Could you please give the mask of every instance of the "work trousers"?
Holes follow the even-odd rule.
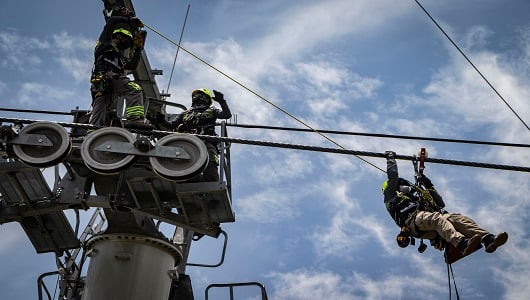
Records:
[[[475,235],[479,235],[482,237],[490,233],[488,231],[482,228],[472,219],[464,215],[456,213],[447,213],[443,214],[439,212],[435,212],[419,211],[416,216],[414,222],[418,229],[424,231],[434,231],[443,239],[456,247],[464,238],[469,238]]]
[[[93,101],[91,114],[89,122],[90,124],[100,126],[110,126],[109,113],[110,110],[116,110],[119,102],[125,100],[125,115],[126,119],[139,118],[144,118],[143,96],[141,87],[136,83],[132,81],[126,76],[121,76],[116,78],[110,79],[110,82],[103,95],[96,97]],[[122,112],[117,112],[118,116],[120,116]]]
[[[218,168],[219,164],[219,157],[217,147],[213,145],[210,143],[206,143],[206,145],[209,155],[209,161],[204,171],[203,170],[202,180],[205,181],[219,181],[219,172]]]

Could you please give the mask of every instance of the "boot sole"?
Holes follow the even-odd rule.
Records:
[[[472,253],[481,247],[481,237],[478,235],[474,235],[468,242],[468,244],[466,248],[462,254],[464,255],[462,256],[466,256]]]
[[[494,241],[491,244],[487,246],[485,251],[488,253],[492,253],[496,251],[497,248],[503,245],[507,242],[508,238],[508,234],[505,232],[503,232],[495,237]]]

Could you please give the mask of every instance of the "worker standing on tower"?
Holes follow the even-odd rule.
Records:
[[[224,96],[221,92],[213,90],[213,96],[211,91],[203,88],[192,91],[192,103],[191,108],[178,115],[176,119],[171,123],[174,130],[181,132],[204,135],[216,136],[215,127],[216,119],[229,119],[232,115]],[[217,167],[219,164],[219,156],[218,143],[213,141],[205,141],[209,154],[209,162],[205,170],[202,175],[201,181],[218,181],[219,177]],[[219,102],[221,110],[213,107],[213,101]]]
[[[125,120],[124,127],[133,128],[153,128],[143,120],[145,113],[144,108],[142,88],[127,77],[127,71],[135,68],[139,61],[144,42],[139,28],[143,26],[140,20],[129,13],[129,15],[113,15],[107,18],[107,21],[96,45],[94,53],[95,59],[91,79],[92,109],[89,123],[98,126],[110,126],[109,113],[115,110],[119,100],[125,99]],[[126,56],[127,51],[130,55]]]
[[[443,240],[453,245],[465,256],[480,248],[481,242],[485,247],[485,251],[491,253],[508,240],[508,235],[505,231],[497,235],[492,234],[478,225],[470,218],[462,214],[446,212],[443,208],[445,204],[429,179],[423,175],[418,180],[428,193],[428,197],[432,197],[435,208],[428,209],[423,203],[423,193],[418,193],[418,188],[410,182],[398,176],[398,170],[394,152],[388,150],[385,154],[387,161],[387,172],[388,180],[384,181],[382,187],[385,206],[397,225],[401,227],[403,231],[407,232],[413,237],[430,239],[436,235],[440,236]],[[408,245],[400,243],[400,239],[398,234],[398,244],[403,247]]]

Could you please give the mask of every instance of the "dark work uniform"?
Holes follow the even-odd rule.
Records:
[[[95,48],[95,60],[91,82],[92,82],[91,89],[93,100],[90,124],[101,126],[109,126],[110,120],[107,120],[108,110],[116,109],[115,104],[112,100],[112,96],[117,96],[117,102],[125,98],[125,115],[126,119],[144,118],[143,94],[140,85],[130,80],[126,75],[126,70],[131,70],[137,67],[140,57],[141,51],[129,50],[134,52],[131,58],[125,57],[123,53],[125,49],[119,49],[112,42],[112,35],[114,30],[118,28],[123,28],[129,31],[131,26],[127,26],[128,17],[117,16],[113,16],[108,19]]]
[[[173,128],[177,128],[177,131],[195,134],[216,136],[215,125],[217,119],[229,119],[232,115],[225,99],[219,102],[221,110],[212,106],[202,105],[193,106],[181,114],[179,114],[173,123]],[[218,181],[219,177],[217,167],[219,165],[219,161],[217,143],[213,141],[205,141],[205,143],[209,153],[209,162],[202,176],[202,181]]]
[[[388,177],[387,186],[384,190],[384,202],[387,210],[398,226],[402,227],[405,226],[412,232],[414,236],[418,237],[431,239],[437,234],[443,239],[456,247],[463,239],[478,235],[484,237],[490,233],[480,227],[470,218],[464,215],[456,213],[448,213],[444,211],[425,211],[419,200],[418,195],[413,192],[407,193],[400,191],[400,186],[410,185],[410,182],[398,177],[398,171],[397,164],[394,158],[387,158],[387,175]],[[437,193],[429,179],[425,179],[424,183],[434,201],[443,205],[443,201],[440,195]]]

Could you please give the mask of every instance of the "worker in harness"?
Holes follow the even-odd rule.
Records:
[[[89,123],[98,126],[110,126],[109,113],[116,110],[116,106],[120,100],[125,99],[125,120],[124,127],[130,128],[149,129],[153,127],[144,121],[144,108],[142,87],[127,77],[127,71],[135,68],[139,61],[144,42],[139,28],[144,24],[136,17],[117,15],[113,15],[108,18],[103,30],[96,45],[94,53],[95,58],[91,80],[92,108]],[[129,56],[124,55],[128,49]],[[113,102],[113,96],[118,98]]]
[[[388,179],[382,183],[382,191],[384,195],[384,202],[387,210],[398,226],[413,237],[430,239],[434,239],[437,235],[460,251],[463,256],[470,254],[484,244],[486,252],[492,253],[506,242],[509,236],[505,231],[497,235],[492,234],[478,225],[470,218],[462,214],[446,212],[443,208],[445,204],[429,179],[424,175],[418,178],[419,186],[399,177],[397,164],[395,158],[395,152],[387,151],[385,155],[387,159],[387,173]],[[406,244],[399,244],[403,239],[398,235],[398,244],[402,247],[406,247]],[[430,202],[426,203],[426,198],[431,197]]]
[[[205,88],[197,89],[192,92],[192,103],[191,108],[178,115],[171,125],[172,129],[180,132],[204,135],[209,135],[216,136],[215,125],[217,119],[229,119],[232,115],[228,105],[222,93],[215,90],[211,91]],[[201,177],[200,181],[218,181],[219,178],[217,166],[219,165],[219,156],[218,143],[213,141],[204,140],[209,153],[209,161],[207,166]],[[222,109],[213,107],[213,101],[218,102]]]

